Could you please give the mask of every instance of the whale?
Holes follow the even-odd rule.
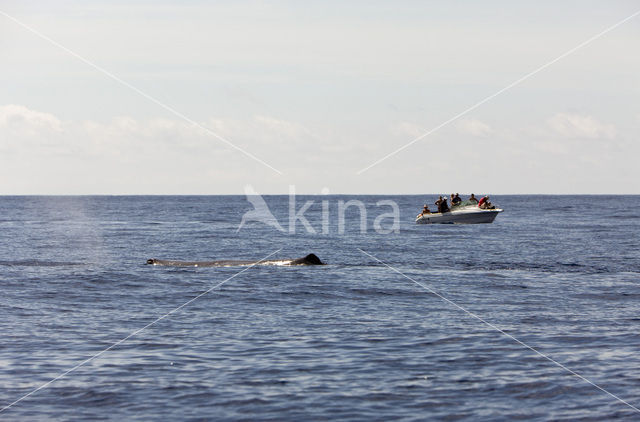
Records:
[[[325,265],[315,254],[311,253],[302,258],[273,260],[261,260],[257,261],[245,260],[226,260],[204,261],[193,261],[167,260],[151,258],[146,261],[146,265],[178,267],[219,267],[240,266],[263,265],[297,266],[300,265]]]

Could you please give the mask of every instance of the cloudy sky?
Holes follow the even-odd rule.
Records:
[[[286,193],[292,184],[299,193],[383,193],[481,192],[496,193],[640,193],[640,14],[455,120],[451,118],[640,10],[638,1],[494,2],[457,1],[356,2],[164,1],[61,1],[41,2],[0,0],[0,194],[242,194],[247,183],[261,193]],[[447,121],[443,127],[363,172],[370,165]],[[56,46],[20,25],[6,14],[60,45]]]

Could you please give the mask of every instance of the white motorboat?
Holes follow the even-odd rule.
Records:
[[[443,213],[435,213],[419,214],[416,219],[416,224],[471,224],[492,223],[496,217],[503,209],[498,208],[488,209],[479,208],[476,204],[468,204],[464,205],[451,207],[451,210]]]

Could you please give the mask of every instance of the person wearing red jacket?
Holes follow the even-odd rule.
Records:
[[[482,209],[491,209],[492,206],[490,201],[489,200],[489,195],[482,197],[478,203],[478,207]]]

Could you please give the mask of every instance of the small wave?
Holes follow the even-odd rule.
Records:
[[[621,269],[614,265],[606,265],[584,263],[568,262],[488,262],[484,263],[464,262],[455,263],[463,268],[468,270],[492,272],[501,271],[529,271],[545,273],[573,273],[596,274],[611,273],[620,272]],[[630,272],[635,272],[632,268]],[[624,268],[628,271],[630,269]]]
[[[636,214],[628,214],[624,215],[612,215],[607,218],[614,219],[619,219],[623,220],[630,219],[640,219],[640,215]]]
[[[10,266],[33,267],[55,267],[76,266],[83,265],[82,263],[72,262],[45,261],[42,260],[18,260],[14,261],[0,261],[0,266]]]
[[[640,294],[636,293],[620,292],[603,292],[599,293],[581,293],[573,295],[578,298],[591,299],[602,301],[612,301],[631,300],[636,301],[640,298]]]

